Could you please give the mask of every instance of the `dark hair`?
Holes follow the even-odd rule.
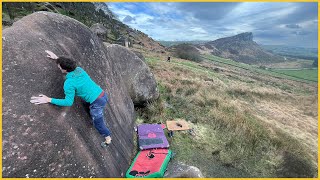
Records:
[[[71,72],[75,70],[77,66],[75,61],[69,58],[65,57],[59,57],[56,61],[56,63],[60,65],[60,67],[68,72]]]

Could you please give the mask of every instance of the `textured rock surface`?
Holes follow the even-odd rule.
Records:
[[[95,33],[95,34],[104,41],[106,41],[107,37],[107,29],[101,24],[97,23],[93,25],[89,28]]]
[[[145,59],[142,53],[138,51],[132,51],[143,61],[145,61]]]
[[[170,163],[168,166],[168,168],[164,176],[166,178],[203,178],[203,174],[202,173],[197,167],[191,166],[186,165],[180,162],[173,162],[175,163]]]
[[[77,21],[62,15],[46,12],[37,12],[22,19],[3,31],[3,158],[3,177],[122,177],[129,166],[134,145],[132,140],[133,134],[134,112],[133,104],[120,75],[117,62],[112,61],[114,53],[109,54],[100,40],[90,29]],[[64,55],[75,59],[78,63],[109,95],[109,102],[106,107],[105,116],[108,124],[113,134],[113,144],[107,149],[100,148],[100,143],[103,139],[94,128],[81,100],[77,97],[72,107],[58,107],[50,104],[42,105],[34,105],[29,102],[30,97],[42,93],[49,96],[60,98],[64,97],[63,87],[64,77],[53,61],[46,57],[45,50],[50,49],[58,55]]]
[[[149,69],[149,67],[134,53],[126,48],[119,45],[107,45],[106,48],[108,53],[113,57],[115,57],[114,61],[116,62],[117,69],[120,69],[121,75],[126,85],[131,98],[136,105],[142,105],[149,101],[153,101],[159,97],[159,94],[154,76]]]

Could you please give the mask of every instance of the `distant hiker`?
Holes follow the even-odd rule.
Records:
[[[172,57],[168,56],[167,61],[170,62],[170,58]]]
[[[107,95],[100,86],[98,86],[82,68],[76,66],[76,62],[71,59],[64,57],[57,57],[53,52],[46,50],[47,56],[48,57],[56,61],[61,72],[66,75],[66,79],[64,83],[64,87],[65,98],[61,99],[51,98],[41,94],[39,97],[31,97],[30,102],[36,104],[42,104],[49,103],[60,106],[71,106],[74,101],[74,97],[77,96],[81,97],[86,102],[90,103],[90,114],[93,121],[94,126],[98,131],[105,139],[105,141],[103,144],[107,145],[111,143],[111,134],[105,123],[103,114],[104,108],[108,100]]]

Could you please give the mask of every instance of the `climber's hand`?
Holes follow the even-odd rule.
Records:
[[[41,94],[41,95],[38,96],[40,97],[34,97],[36,96],[31,97],[31,98],[30,102],[37,105],[42,104],[48,103],[51,102],[51,98],[50,98],[46,96]]]
[[[55,55],[52,51],[46,50],[44,51],[48,54],[47,57],[48,57],[55,60],[56,59],[58,59],[58,55],[57,57],[56,54]]]

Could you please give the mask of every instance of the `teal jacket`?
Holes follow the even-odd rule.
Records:
[[[82,99],[91,104],[94,100],[95,101],[102,92],[103,91],[100,86],[98,86],[82,68],[78,67],[73,71],[68,73],[67,73],[65,82],[64,83],[64,88],[65,98],[63,99],[58,99],[52,98],[51,103],[60,106],[70,106],[72,105],[74,101],[74,97],[77,96],[81,97]]]

